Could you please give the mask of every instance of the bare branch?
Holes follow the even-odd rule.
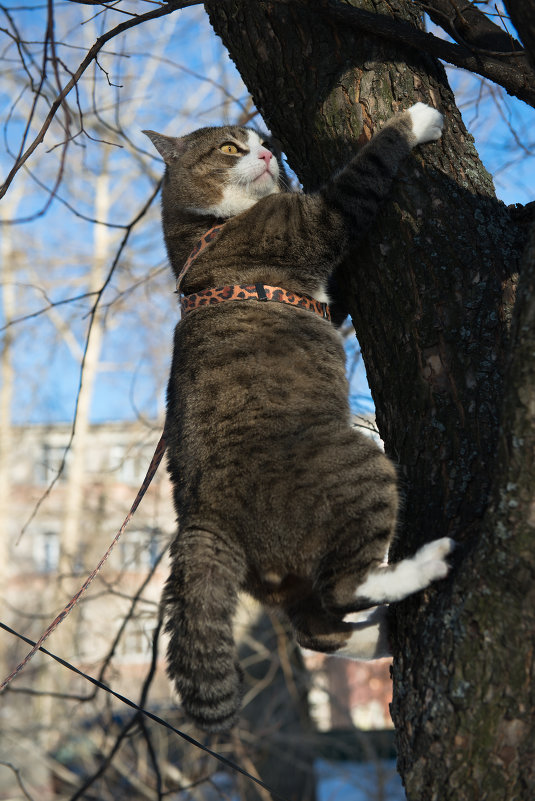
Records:
[[[423,31],[406,21],[340,3],[339,0],[323,0],[313,9],[318,13],[325,15],[331,19],[337,19],[356,30],[386,39],[400,45],[417,49],[451,64],[487,78],[504,87],[508,93],[517,97],[530,105],[535,107],[535,72],[528,63],[523,51],[511,50],[498,56],[488,54],[466,44],[455,44]],[[293,4],[310,7],[310,0],[276,0],[282,4],[289,5]]]
[[[416,0],[418,4],[429,14],[430,18],[455,40],[459,44],[467,46],[475,52],[484,54],[500,56],[513,54],[520,58],[524,69],[529,67],[522,45],[501,27],[491,20],[473,4],[465,1],[459,3],[454,0]]]
[[[19,769],[14,766],[10,763],[5,761],[0,761],[0,765],[4,766],[12,771],[16,778],[17,783],[20,789],[28,801],[36,801],[29,793],[25,787],[20,773]]]
[[[523,0],[505,0],[505,5],[511,17],[513,23],[519,32],[521,39],[527,50],[532,65],[535,69],[535,8],[534,4]]]
[[[199,5],[203,0],[171,0],[166,5],[122,23],[98,38],[71,78],[57,96],[51,106],[48,114],[41,128],[31,144],[17,159],[0,190],[0,198],[4,196],[17,173],[43,140],[58,110],[69,93],[106,43],[116,36],[131,28],[147,21],[167,15],[178,9]],[[43,81],[45,72],[43,67]]]
[[[58,471],[41,497],[36,503],[32,512],[19,534],[19,541],[46,499],[50,494],[65,469],[67,455],[72,446],[76,430],[79,403],[82,387],[86,359],[91,333],[97,312],[103,295],[110,282],[134,227],[147,212],[154,200],[160,188],[160,183],[158,183],[148,199],[138,213],[127,227],[104,282],[96,294],[95,302],[89,314],[89,322],[79,376],[79,383],[77,391],[72,427],[70,437],[64,453],[63,459]]]
[[[40,645],[39,650],[49,656],[60,664],[106,692],[127,706],[177,735],[187,742],[214,758],[226,767],[246,777],[260,787],[270,791],[274,798],[285,800],[267,784],[240,766],[221,754],[206,746],[160,717],[128,698],[118,693],[101,682],[83,672],[70,663]],[[153,657],[149,673],[145,680],[141,694],[141,701],[145,702],[152,678],[152,673],[155,668],[157,633],[153,641]],[[37,643],[19,633],[0,621],[0,628],[35,647]],[[130,721],[129,729],[137,718],[136,714]]]

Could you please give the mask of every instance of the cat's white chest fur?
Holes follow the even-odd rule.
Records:
[[[329,296],[327,292],[326,282],[321,282],[312,294],[315,299],[321,303],[329,304],[330,300]]]

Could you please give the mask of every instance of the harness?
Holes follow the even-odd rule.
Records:
[[[217,304],[221,302],[247,300],[253,299],[262,302],[274,302],[283,303],[312,312],[329,321],[331,320],[330,310],[327,304],[319,301],[311,296],[260,283],[251,284],[231,285],[207,289],[185,296],[181,294],[181,283],[190,266],[195,260],[210,244],[217,237],[224,226],[224,223],[210,228],[195,245],[179,273],[176,284],[176,291],[180,296],[181,311],[184,315],[199,308]]]

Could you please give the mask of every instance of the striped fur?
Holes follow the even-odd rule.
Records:
[[[351,428],[343,345],[331,323],[298,307],[247,301],[202,307],[177,324],[168,394],[166,437],[179,529],[171,550],[171,572],[162,598],[169,632],[168,669],[191,719],[211,732],[228,729],[238,718],[242,683],[234,647],[232,620],[239,591],[245,590],[265,604],[276,606],[292,621],[298,642],[307,647],[356,658],[374,658],[387,652],[387,634],[381,609],[364,625],[345,621],[348,612],[403,597],[447,573],[448,540],[385,572],[379,567],[396,529],[398,499],[394,467],[374,443]],[[167,164],[163,193],[163,227],[171,264],[177,276],[196,240],[213,224],[226,223],[219,235],[193,262],[183,280],[185,295],[213,287],[261,282],[312,297],[324,291],[330,274],[352,242],[365,234],[390,186],[400,162],[418,142],[439,138],[442,117],[434,110],[419,104],[391,121],[321,191],[311,195],[283,192],[281,164],[256,185],[248,206],[247,174],[258,172],[258,161],[274,166],[257,131],[236,127],[203,129],[178,140],[148,132]],[[229,155],[220,149],[226,142],[235,145],[239,153]],[[239,214],[228,213],[233,203],[240,207]]]

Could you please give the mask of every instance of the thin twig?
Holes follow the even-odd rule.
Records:
[[[22,778],[20,774],[20,770],[14,766],[9,762],[1,760],[0,765],[6,767],[12,771],[15,776],[18,785],[25,797],[29,801],[36,801],[29,793],[25,787],[23,783]]]
[[[72,89],[105,44],[113,38],[131,28],[147,21],[167,15],[177,10],[201,4],[202,0],[170,0],[166,5],[158,8],[120,24],[97,39],[71,78],[56,97],[39,132],[26,150],[20,154],[0,190],[0,198],[4,196],[17,173],[43,140],[55,116],[58,109]],[[37,91],[30,120],[28,120],[21,150],[24,144],[39,93]],[[40,88],[45,78],[46,72],[44,64],[43,67]]]
[[[78,389],[77,389],[73,419],[70,436],[59,469],[41,497],[36,503],[29,517],[22,528],[17,541],[18,543],[37,514],[42,505],[49,496],[65,469],[67,456],[72,446],[76,430],[77,419],[85,366],[92,329],[102,297],[110,282],[134,227],[147,212],[159,191],[161,180],[155,188],[141,209],[126,228],[126,230],[107,275],[100,289],[95,293],[90,293],[96,295],[95,303],[89,313],[89,321],[83,355],[80,368]]]
[[[252,775],[240,766],[196,740],[189,735],[173,726],[169,722],[137,704],[129,698],[118,693],[103,683],[86,674],[65,660],[41,646],[39,650],[71,671],[92,683],[127,706],[133,709],[174,733],[190,744],[201,750],[217,760],[226,767],[244,776],[271,793],[273,797],[283,801],[287,800],[263,781]],[[35,648],[36,643],[0,621],[0,628],[24,641]]]

